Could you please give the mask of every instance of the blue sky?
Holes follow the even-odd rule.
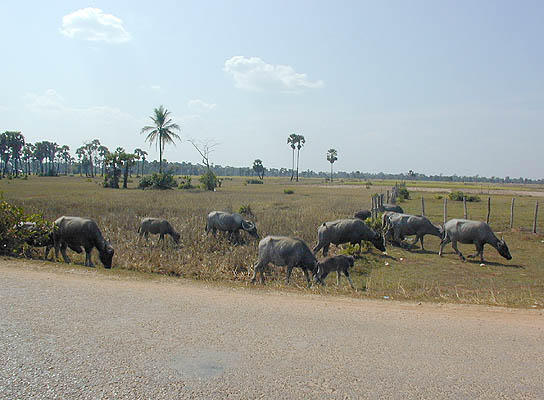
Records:
[[[21,130],[29,141],[50,140],[76,148],[84,142],[98,137],[107,147],[144,148],[154,154],[139,133],[156,106],[164,105],[182,127],[183,139],[215,139],[218,143],[211,161],[224,165],[249,166],[258,157],[269,167],[290,167],[291,155],[285,139],[292,132],[303,134],[308,141],[301,154],[301,169],[328,170],[325,154],[330,147],[338,149],[336,169],[378,172],[416,172],[543,178],[544,75],[544,1],[440,1],[336,2],[302,1],[288,2],[212,1],[208,2],[68,1],[28,2],[1,2],[0,130]],[[167,160],[200,162],[197,152],[186,141],[165,150]]]

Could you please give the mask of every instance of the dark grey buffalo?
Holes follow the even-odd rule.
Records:
[[[330,244],[340,245],[346,243],[351,243],[352,245],[359,244],[363,241],[370,241],[378,250],[385,251],[383,236],[377,233],[373,230],[360,219],[342,219],[323,223],[318,229],[318,244],[313,248],[314,255],[323,248],[323,255],[327,256]]]
[[[382,205],[378,208],[379,212],[381,212],[390,211],[400,213],[404,213],[404,210],[399,205],[389,204],[388,205],[387,203]]]
[[[255,224],[250,221],[244,220],[240,214],[217,211],[213,211],[208,214],[205,230],[208,234],[211,230],[215,237],[217,230],[227,232],[232,239],[233,236],[237,243],[240,239],[239,234],[239,230],[244,230],[252,236],[258,239],[259,237]]]
[[[167,234],[171,236],[175,243],[179,243],[180,235],[172,226],[168,221],[164,219],[154,218],[143,218],[140,225],[138,229],[139,239],[141,239],[143,235],[147,239],[149,234],[160,234],[159,241],[164,241],[164,236]]]
[[[385,225],[384,229],[386,238],[391,238],[400,245],[406,236],[410,236],[415,235],[415,239],[410,246],[415,246],[419,240],[420,241],[422,250],[424,250],[424,236],[428,234],[438,237],[442,240],[443,232],[442,227],[435,225],[427,218],[423,216],[398,213],[389,213],[385,219]]]
[[[350,256],[342,255],[336,255],[338,256],[328,257],[318,262],[318,267],[317,272],[315,278],[318,283],[325,284],[324,280],[331,271],[336,271],[337,281],[337,287],[340,282],[340,274],[343,273],[346,277],[352,289],[356,289],[351,279],[349,272],[349,268],[354,266],[354,257]]]
[[[314,275],[317,268],[317,260],[307,244],[302,239],[279,236],[268,236],[259,241],[258,252],[258,260],[254,267],[254,273],[251,282],[255,282],[258,273],[260,273],[260,282],[264,284],[264,268],[270,263],[279,266],[287,266],[287,271],[286,282],[288,285],[293,268],[297,267],[302,269],[309,286],[311,283],[308,271]]]
[[[55,257],[58,257],[58,251],[61,251],[63,258],[66,263],[71,263],[66,253],[67,246],[78,253],[82,253],[82,246],[86,254],[85,266],[94,267],[91,258],[91,250],[96,247],[99,252],[99,258],[105,268],[111,268],[114,250],[110,244],[104,239],[100,230],[94,220],[78,217],[61,216],[54,223],[54,231],[53,235],[55,248]]]
[[[50,251],[54,246],[54,242],[52,229],[48,228],[48,231],[45,231],[39,227],[36,223],[32,222],[25,222],[18,224],[18,229],[24,230],[26,238],[25,242],[29,245],[33,247],[45,247],[44,256],[44,260],[47,260]]]
[[[465,244],[475,244],[477,253],[467,256],[470,258],[480,256],[481,261],[484,262],[484,245],[489,244],[495,248],[501,256],[509,260],[512,258],[505,240],[499,240],[493,232],[487,223],[479,221],[459,219],[454,219],[447,222],[444,227],[444,237],[441,241],[439,255],[442,257],[443,247],[451,241],[453,249],[464,262],[465,258],[457,247],[457,242]]]
[[[371,217],[371,211],[366,209],[358,211],[354,214],[354,218],[359,218],[357,219],[365,220]]]

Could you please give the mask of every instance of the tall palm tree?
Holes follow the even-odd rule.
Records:
[[[61,157],[64,162],[64,174],[67,175],[68,171],[68,165],[71,157],[70,154],[70,149],[68,145],[64,145],[60,147],[59,152],[60,150]]]
[[[331,183],[333,180],[333,163],[338,159],[337,154],[337,150],[335,149],[329,149],[326,155],[327,159],[327,161],[329,161],[331,165]]]
[[[141,149],[140,148],[136,148],[133,153],[135,156],[135,160],[138,161],[144,157],[145,159],[144,152],[147,156],[147,153]],[[141,175],[140,174],[140,167],[137,163],[137,176]],[[143,174],[143,167],[142,169],[142,176]]]
[[[297,135],[297,141],[296,139],[297,147],[297,155],[296,174],[296,180],[298,183],[299,179],[299,165],[300,151],[303,146],[305,143],[305,139],[303,135]]]
[[[288,137],[287,141],[287,145],[288,143],[292,149],[292,163],[291,176],[290,180],[292,181],[294,178],[295,157],[295,151],[298,135],[294,133],[293,133]]]
[[[179,136],[172,131],[175,130],[182,131],[178,124],[173,123],[171,118],[169,117],[170,112],[161,105],[160,107],[154,109],[154,116],[150,117],[155,125],[151,126],[146,126],[142,128],[141,133],[147,133],[146,142],[147,140],[150,144],[154,141],[159,148],[159,172],[162,173],[162,155],[164,150],[164,146],[168,143],[175,144],[174,139],[181,140]]]

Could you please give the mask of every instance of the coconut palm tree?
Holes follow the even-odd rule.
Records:
[[[154,116],[150,117],[155,125],[142,127],[141,133],[147,133],[146,142],[147,140],[150,144],[154,141],[159,148],[159,172],[162,173],[162,155],[164,150],[164,146],[168,143],[175,144],[174,139],[181,140],[179,136],[173,132],[173,130],[182,131],[178,124],[173,123],[171,118],[169,117],[170,112],[161,105],[160,107],[154,109]]]
[[[287,145],[288,143],[292,149],[292,163],[291,176],[290,180],[292,181],[294,178],[295,157],[295,151],[298,135],[294,133],[293,133],[288,137],[287,141]]]
[[[337,150],[335,149],[329,149],[326,155],[327,161],[329,161],[331,165],[331,183],[333,180],[333,163],[338,159],[337,154]]]
[[[303,135],[297,135],[296,144],[297,142],[297,154],[296,173],[296,180],[298,183],[299,179],[299,165],[300,151],[303,146],[305,143],[305,139]]]

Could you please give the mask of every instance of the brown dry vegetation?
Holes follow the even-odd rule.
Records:
[[[325,221],[351,216],[356,210],[368,207],[370,195],[387,188],[349,185],[343,187],[319,185],[292,184],[282,179],[265,179],[265,185],[244,185],[245,179],[226,180],[217,192],[175,190],[167,191],[118,190],[101,188],[99,179],[93,180],[77,177],[39,178],[31,177],[27,180],[0,181],[0,188],[6,199],[24,207],[27,212],[40,212],[51,221],[61,215],[77,215],[95,219],[116,250],[113,267],[216,281],[227,281],[233,284],[248,284],[257,255],[257,242],[242,234],[246,241],[244,246],[235,246],[223,237],[216,239],[204,233],[206,214],[212,210],[238,211],[241,205],[251,204],[261,237],[271,234],[302,237],[311,247],[315,244],[317,227]],[[462,263],[448,246],[444,258],[437,257],[439,238],[426,237],[426,248],[432,252],[426,253],[390,248],[386,257],[374,249],[362,255],[353,270],[353,279],[359,291],[352,294],[344,279],[341,288],[334,287],[335,276],[328,277],[328,288],[312,288],[325,293],[413,300],[447,301],[529,307],[541,307],[544,303],[544,273],[541,267],[541,257],[544,253],[544,236],[526,232],[532,225],[535,198],[516,196],[516,228],[512,233],[508,228],[511,197],[494,195],[492,199],[491,227],[503,233],[514,258],[510,261],[501,258],[493,248],[486,247],[487,266],[481,267],[479,261]],[[138,244],[137,229],[140,217],[153,216],[167,218],[182,235],[179,248],[168,239],[164,248],[155,246],[156,236],[148,243]],[[420,213],[420,195],[426,198],[426,215],[437,224],[442,222],[442,200],[429,193],[412,193],[412,199],[401,204],[407,213]],[[283,287],[284,269],[271,268],[267,275],[267,287]],[[482,202],[469,204],[469,219],[485,219],[486,197]],[[462,203],[449,201],[449,218],[462,217]],[[296,272],[293,287],[304,288],[302,274]],[[474,253],[473,246],[459,246],[465,254]],[[83,264],[83,257],[71,252],[74,262]],[[283,193],[288,187],[296,191],[291,196]],[[541,232],[544,228],[540,217],[538,228]]]

